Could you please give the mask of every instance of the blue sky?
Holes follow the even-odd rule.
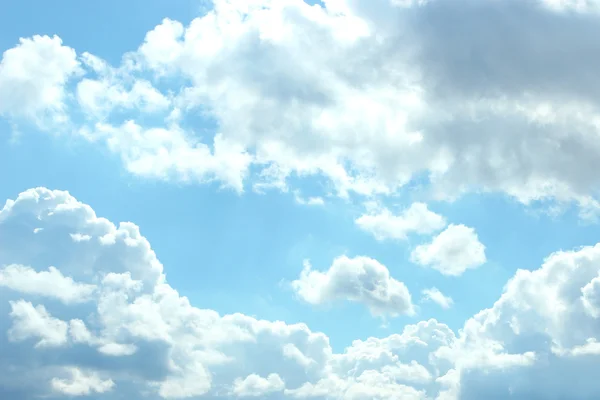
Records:
[[[0,378],[0,392],[19,398],[87,396],[94,398],[223,398],[439,399],[479,399],[491,390],[518,398],[547,398],[549,392],[591,400],[600,387],[582,374],[579,391],[541,388],[534,378],[597,364],[596,351],[584,347],[597,337],[597,234],[597,177],[592,174],[600,157],[597,135],[597,78],[589,72],[590,30],[596,29],[597,3],[582,7],[568,1],[561,8],[550,1],[487,3],[433,0],[426,4],[335,0],[322,3],[218,0],[214,3],[190,0],[107,2],[98,3],[20,1],[6,5],[0,19],[0,200],[19,199],[0,213],[0,328],[7,328],[0,345],[0,371],[25,371],[42,383],[34,390]],[[217,311],[221,332],[197,331],[188,338],[182,327],[200,323],[178,305],[143,316],[127,308],[142,298],[159,304],[163,281],[151,269],[154,253],[164,268],[168,285],[202,312]],[[140,252],[134,251],[120,229],[113,249],[102,241],[114,229],[90,217],[80,204],[59,220],[57,205],[75,200],[91,207],[97,216],[116,224],[130,221],[140,228]],[[134,327],[160,318],[169,328],[158,353]],[[128,300],[104,309],[113,294],[107,274],[125,273],[143,289],[119,288]],[[303,358],[304,381],[274,348],[294,344]],[[389,345],[397,335],[426,343],[427,352]],[[233,337],[239,328],[256,336],[248,342],[205,342],[205,337]],[[166,361],[148,378],[137,354]],[[75,334],[74,320],[82,321],[92,335],[84,340]],[[462,19],[461,29],[439,20],[441,14]],[[84,239],[63,242],[59,235],[89,232]],[[35,215],[49,235],[33,234]],[[253,322],[231,322],[226,315],[247,315]],[[556,33],[554,39],[538,34],[548,23]],[[217,353],[234,359],[226,364],[210,361]],[[283,321],[292,333],[285,337],[273,321]],[[442,298],[425,300],[423,292],[434,289]],[[528,341],[541,334],[547,349]],[[574,50],[568,62],[561,55],[566,45]],[[315,350],[323,332],[330,342]],[[50,266],[58,268],[58,275],[44,276]],[[309,259],[313,275],[301,271]],[[380,347],[361,348],[367,339]],[[564,333],[575,323],[580,333]],[[182,315],[179,324],[167,318]],[[16,351],[27,351],[21,362]],[[88,295],[84,283],[95,287]]]

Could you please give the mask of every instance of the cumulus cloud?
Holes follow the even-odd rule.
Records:
[[[323,176],[336,194],[391,195],[409,183],[423,184],[438,199],[450,199],[469,191],[503,192],[526,204],[542,201],[576,202],[585,216],[596,211],[600,148],[598,134],[600,81],[597,72],[600,27],[597,1],[507,0],[416,1],[329,0],[313,7],[299,0],[215,0],[213,10],[186,25],[167,19],[147,34],[142,44],[117,67],[67,46],[57,37],[35,36],[4,52],[0,64],[0,115],[14,119],[30,118],[43,128],[47,122],[67,122],[69,111],[85,112],[86,123],[73,129],[85,139],[105,145],[119,157],[128,171],[145,177],[188,182],[217,182],[241,192],[249,180],[286,191],[293,177]],[[497,303],[471,317],[457,334],[434,319],[407,326],[401,334],[355,341],[340,353],[333,350],[326,335],[311,331],[307,325],[258,320],[241,314],[225,315],[193,306],[166,282],[161,263],[135,224],[109,222],[65,192],[37,188],[24,192],[0,210],[0,253],[2,257],[0,328],[0,393],[8,398],[109,393],[123,397],[186,398],[203,396],[231,398],[236,388],[279,388],[265,398],[472,400],[490,398],[589,400],[600,392],[598,378],[599,245],[551,254],[539,269],[515,273]],[[374,259],[341,257],[324,273],[307,266],[293,285],[299,296],[314,305],[339,300],[362,302],[376,315],[407,314],[413,308],[407,288]],[[485,249],[472,228],[452,224],[430,242],[414,249],[412,260],[455,276],[486,262]],[[35,284],[42,273],[69,289],[96,286],[85,301]],[[208,138],[185,126],[185,117],[201,113],[217,125]],[[391,210],[389,226],[371,214],[372,227],[382,237],[403,238]],[[172,96],[158,89],[157,78],[189,84]],[[68,90],[83,66],[87,75]],[[121,110],[127,110],[129,120],[119,120]],[[143,114],[157,114],[151,125]]]
[[[456,276],[462,275],[466,270],[476,268],[480,266],[486,262],[485,247],[480,241],[474,229],[463,225],[457,225],[451,224],[444,231],[439,234],[429,243],[417,246],[411,253],[411,260],[420,265],[430,267],[437,270],[445,275]]]
[[[89,53],[83,53],[81,59],[84,65],[96,75],[95,79],[85,77],[77,83],[75,92],[78,104],[84,112],[90,116],[101,120],[107,118],[112,112],[122,110],[137,110],[143,113],[154,113],[168,110],[171,100],[152,85],[149,81],[142,79],[137,79],[130,83],[128,77],[127,70],[114,68],[99,58]]]
[[[446,224],[444,217],[429,210],[426,204],[422,203],[413,203],[411,206],[403,210],[400,215],[395,215],[389,210],[385,208],[376,210],[363,215],[356,219],[355,223],[362,229],[370,233],[379,240],[390,239],[406,239],[407,235],[411,233],[424,234],[430,234],[444,228]]]
[[[324,272],[314,270],[307,260],[298,280],[293,281],[291,285],[300,298],[311,304],[317,305],[329,303],[338,300],[345,300],[365,304],[373,315],[382,316],[388,315],[395,316],[406,314],[411,315],[415,312],[409,291],[405,284],[391,277],[388,269],[376,260],[366,257],[349,258],[345,256],[340,256],[335,259],[329,269]]]
[[[69,80],[80,72],[80,64],[73,49],[63,44],[61,39],[57,36],[52,37],[36,35],[30,38],[21,38],[17,46],[5,51],[0,62],[0,115],[19,117],[29,117],[40,123],[47,116],[64,118],[66,92],[64,87]]]
[[[8,265],[0,270],[0,285],[16,291],[33,295],[37,295],[56,298],[65,303],[74,303],[88,301],[95,289],[96,285],[75,282],[72,278],[63,276],[61,272],[55,267],[49,267],[47,271],[42,271],[38,272],[30,267],[19,265]]]
[[[0,245],[0,252],[11,265],[56,265],[57,270],[79,282],[98,286],[88,303],[59,302],[32,303],[46,298],[25,289],[0,287],[0,295],[9,302],[0,304],[0,326],[6,328],[6,335],[0,335],[0,393],[18,393],[17,397],[113,393],[118,396],[143,395],[153,398],[191,398],[203,395],[228,399],[245,395],[264,398],[472,400],[497,396],[520,399],[541,398],[565,398],[587,400],[600,391],[594,371],[600,366],[598,359],[597,284],[600,273],[600,245],[551,254],[539,269],[516,272],[495,304],[471,317],[457,335],[447,326],[433,319],[406,326],[403,331],[386,337],[357,340],[340,352],[334,352],[325,334],[311,331],[306,325],[260,320],[240,314],[220,315],[214,311],[195,307],[166,283],[161,265],[137,227],[130,223],[117,226],[95,215],[90,207],[75,200],[68,193],[40,188],[26,191],[0,211]],[[295,284],[299,294],[314,302],[356,298],[377,313],[406,313],[410,304],[395,290],[386,268],[369,257],[337,258],[327,272],[312,271],[308,265],[304,274]],[[83,245],[71,239],[70,232],[82,232],[92,238]],[[577,387],[560,384],[567,379],[577,379]],[[35,234],[31,226],[44,228]],[[32,376],[38,384],[30,385]]]
[[[285,388],[285,384],[281,378],[276,374],[270,374],[265,378],[259,376],[255,374],[252,374],[243,379],[235,379],[234,384],[233,392],[236,396],[243,397],[260,397],[275,392],[280,392]]]
[[[454,303],[452,298],[443,294],[438,288],[432,287],[434,288],[424,289],[422,292],[423,297],[423,301],[431,301],[437,304],[444,309],[449,309]]]
[[[23,341],[32,338],[36,341],[35,347],[59,347],[65,345],[68,339],[67,335],[68,325],[62,320],[52,317],[43,305],[34,306],[29,302],[22,300],[9,302],[11,309],[10,316],[13,320],[13,324],[8,333],[8,337],[10,341],[15,342]]]
[[[103,380],[94,372],[88,373],[77,368],[67,368],[68,371],[71,376],[67,379],[53,378],[51,381],[51,385],[54,391],[66,396],[86,396],[95,393],[101,394],[112,390],[114,386],[114,382],[111,379]]]
[[[507,193],[525,204],[547,200],[578,203],[584,216],[593,216],[599,205],[596,194],[599,178],[592,172],[600,159],[597,137],[599,81],[594,77],[598,45],[591,38],[600,32],[596,1],[494,1],[462,0],[456,5],[443,1],[329,1],[312,6],[300,0],[214,1],[212,10],[185,25],[167,18],[147,34],[137,50],[124,55],[122,65],[113,66],[93,55],[83,52],[79,57],[57,37],[35,36],[4,52],[0,72],[0,92],[12,94],[0,102],[0,110],[5,115],[35,114],[50,108],[64,108],[65,84],[83,66],[88,75],[76,83],[74,111],[83,111],[89,120],[77,129],[85,138],[103,143],[120,155],[129,172],[153,178],[194,182],[218,181],[241,192],[247,181],[286,190],[292,177],[323,176],[339,196],[355,193],[366,195],[392,194],[408,183],[424,183],[436,197],[448,200],[471,190]],[[181,121],[199,114],[217,125],[208,135],[184,127]],[[158,80],[187,83],[186,87],[173,94],[159,90]],[[162,114],[151,125],[144,123],[147,112]],[[113,111],[126,109],[130,123]]]

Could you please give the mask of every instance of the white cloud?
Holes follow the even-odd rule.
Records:
[[[88,235],[84,235],[79,233],[74,233],[76,234],[70,234],[71,238],[76,242],[85,242],[90,240],[91,238],[92,237]]]
[[[105,119],[115,110],[136,110],[146,113],[158,112],[168,110],[171,104],[170,99],[154,87],[149,81],[142,79],[135,79],[130,84],[129,73],[127,69],[116,69],[107,64],[102,60],[88,53],[83,53],[81,57],[84,64],[98,75],[97,79],[85,78],[79,81],[75,90],[78,103],[84,112],[98,119]]]
[[[20,342],[31,338],[37,340],[35,347],[39,348],[50,347],[59,347],[67,344],[67,323],[51,316],[43,305],[39,305],[35,307],[29,302],[22,300],[9,302],[11,309],[10,315],[13,320],[13,324],[8,333],[8,338],[13,342]]]
[[[67,379],[52,378],[51,384],[52,388],[57,392],[63,395],[72,396],[86,396],[95,393],[101,394],[111,391],[114,387],[114,383],[111,379],[103,380],[95,373],[83,371],[77,368],[69,368],[68,371],[71,376]]]
[[[386,315],[395,316],[404,314],[413,315],[414,310],[410,294],[405,284],[391,277],[387,268],[376,260],[366,257],[349,258],[345,256],[340,256],[335,259],[329,269],[325,272],[313,270],[310,264],[307,260],[299,278],[292,282],[292,287],[300,297],[308,303],[317,305],[329,303],[338,300],[344,300],[362,303],[367,306],[373,315],[382,316]]]
[[[65,107],[65,86],[68,80],[81,70],[74,50],[62,44],[62,40],[57,36],[50,37],[37,35],[30,38],[21,38],[17,46],[5,51],[0,62],[0,115],[5,115],[19,117],[29,117],[39,122],[46,116],[62,114]]]
[[[431,301],[437,304],[444,309],[449,309],[454,303],[452,298],[443,294],[439,289],[434,287],[429,289],[424,289],[422,292],[423,297],[423,301]]]
[[[430,234],[442,229],[446,226],[446,222],[443,217],[429,210],[426,204],[422,203],[413,203],[411,206],[403,210],[400,215],[393,215],[390,210],[385,208],[375,210],[356,219],[356,224],[362,229],[370,233],[379,240],[390,239],[397,239],[401,240],[406,239],[407,235],[411,233],[424,234]]]
[[[93,285],[75,282],[71,277],[65,277],[56,267],[49,267],[47,271],[42,271],[38,272],[30,267],[19,265],[8,265],[0,270],[0,285],[22,293],[56,298],[67,304],[72,303],[87,302],[97,286]]]
[[[97,295],[91,302],[80,304],[49,303],[35,306],[27,299],[31,294],[0,289],[1,296],[9,301],[7,313],[0,314],[0,325],[8,329],[7,335],[0,335],[0,386],[28,398],[58,391],[73,395],[113,392],[118,396],[130,394],[178,398],[199,396],[226,397],[240,390],[268,398],[366,399],[475,400],[494,395],[518,399],[564,397],[576,400],[587,400],[600,390],[594,371],[600,366],[597,356],[600,339],[597,327],[595,289],[600,270],[600,245],[552,254],[538,270],[518,271],[506,286],[501,298],[489,309],[482,310],[467,321],[457,337],[449,327],[433,319],[406,326],[401,334],[355,341],[341,352],[334,352],[326,335],[312,331],[305,325],[260,320],[240,314],[222,316],[211,310],[195,308],[164,281],[162,268],[149,245],[132,223],[117,226],[96,216],[91,209],[65,193],[38,188],[23,193],[0,210],[0,235],[8,240],[0,242],[0,251],[11,265],[27,265],[35,258],[51,265],[61,265],[62,276],[72,276],[81,283],[97,282]],[[335,288],[330,294],[357,294],[340,290],[351,286],[327,286],[343,275],[381,278],[353,281],[366,285],[391,279],[383,266],[368,258],[336,259],[327,273],[317,273],[314,285],[303,286],[307,297],[321,301],[315,288]],[[365,304],[382,312],[399,311],[363,293]],[[72,240],[69,232],[83,232],[91,236],[84,249]],[[25,221],[33,222],[44,229],[36,234]],[[98,240],[108,234],[115,238],[107,245]],[[578,386],[560,384],[577,378]],[[372,275],[354,275],[358,270]],[[39,384],[31,385],[32,376]]]
[[[325,202],[323,198],[319,196],[314,196],[308,197],[306,198],[301,195],[299,191],[295,191],[294,194],[294,199],[297,203],[301,205],[316,206],[321,206],[325,204]]]
[[[167,19],[148,33],[136,51],[124,55],[122,64],[114,67],[86,52],[79,57],[91,76],[78,82],[78,103],[90,119],[79,131],[88,139],[101,141],[117,152],[130,172],[152,178],[204,183],[215,180],[240,191],[248,180],[265,187],[288,188],[290,177],[318,175],[326,178],[341,197],[353,192],[365,195],[392,194],[408,183],[425,183],[435,196],[448,200],[471,190],[507,193],[525,204],[547,200],[578,203],[583,216],[592,217],[600,206],[595,194],[599,177],[591,172],[600,159],[600,146],[596,144],[599,116],[597,102],[600,85],[591,66],[596,65],[597,44],[591,38],[599,32],[597,2],[508,0],[500,3],[464,0],[455,8],[442,1],[328,1],[313,7],[300,0],[259,0],[251,2],[216,0],[212,10],[186,25]],[[30,114],[51,108],[64,108],[64,83],[80,69],[74,50],[62,45],[59,38],[37,36],[4,53],[0,83],[9,97],[0,102],[4,114]],[[217,128],[207,136],[173,124],[198,113],[216,122]],[[111,108],[125,108],[135,124],[104,121]],[[190,85],[173,95],[157,88],[159,82],[186,82]],[[146,125],[146,113],[160,110],[166,121]],[[537,33],[548,27],[551,34],[541,37]]]
[[[597,356],[597,342],[599,338],[597,319],[588,313],[582,297],[585,288],[592,286],[599,273],[600,245],[572,251],[558,252],[550,255],[539,269],[531,271],[519,270],[506,286],[501,298],[489,309],[483,310],[466,322],[459,340],[452,346],[438,349],[435,356],[452,361],[459,373],[453,378],[462,398],[470,399],[485,398],[493,394],[497,396],[519,398],[560,398],[585,399],[592,398],[600,389],[600,385],[591,372],[600,366]],[[564,385],[572,379],[578,379],[579,385]]]
[[[264,378],[256,374],[252,374],[243,379],[237,379],[234,383],[233,393],[239,397],[260,397],[275,392],[279,392],[283,391],[285,387],[285,383],[277,374],[273,373]]]
[[[188,135],[184,130],[175,125],[165,128],[145,128],[130,120],[117,127],[106,123],[98,123],[90,130],[86,128],[81,132],[85,136],[97,140],[101,139],[105,141],[111,151],[119,155],[128,171],[136,175],[167,180],[177,180],[185,182],[210,182],[216,180],[229,187],[239,192],[243,191],[243,181],[247,175],[252,158],[243,148],[220,135],[215,136],[211,150],[209,146]]]
[[[461,275],[468,269],[477,268],[486,262],[485,247],[480,241],[474,229],[463,225],[457,225],[451,224],[442,232],[438,235],[429,243],[417,246],[411,253],[411,260],[420,265],[430,267],[439,271],[444,275],[457,276]]]

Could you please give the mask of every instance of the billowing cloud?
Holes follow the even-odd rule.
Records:
[[[331,191],[344,197],[350,192],[367,195],[392,194],[408,183],[423,185],[437,198],[450,199],[471,190],[507,193],[525,204],[548,200],[578,203],[584,216],[593,216],[599,204],[595,193],[600,179],[593,173],[600,157],[597,141],[599,83],[594,70],[598,45],[591,39],[599,32],[597,2],[572,1],[510,0],[500,2],[463,0],[456,4],[445,1],[332,0],[311,6],[300,0],[258,0],[250,2],[215,0],[212,10],[185,25],[167,18],[147,34],[137,50],[124,55],[122,64],[113,66],[87,52],[77,54],[57,37],[35,36],[4,52],[0,72],[0,92],[12,94],[0,103],[4,115],[36,114],[49,108],[64,108],[65,83],[81,69],[88,73],[75,84],[70,110],[84,113],[88,120],[74,129],[87,139],[102,143],[120,155],[129,172],[152,178],[190,182],[217,181],[240,192],[247,185],[288,189],[290,178],[319,175],[329,181]],[[216,126],[209,132],[196,132],[185,125],[186,117],[199,115]],[[159,90],[159,82],[185,82],[187,86],[173,93]],[[157,114],[150,124],[145,116],[149,111]],[[44,65],[44,71],[36,71],[34,65]]]
[[[285,384],[281,378],[276,374],[270,374],[266,379],[255,374],[252,374],[243,379],[237,379],[234,383],[233,393],[239,397],[259,397],[267,395],[274,392],[280,392],[285,388]]]
[[[111,379],[103,380],[95,373],[87,373],[77,368],[66,368],[71,377],[63,379],[59,378],[53,378],[51,381],[51,386],[54,391],[67,396],[86,396],[96,392],[100,394],[111,391],[114,386],[114,382]]]
[[[516,272],[496,304],[468,319],[458,336],[447,326],[433,319],[406,326],[402,332],[385,337],[357,340],[341,352],[334,352],[325,334],[311,331],[306,325],[260,320],[240,314],[220,315],[214,311],[194,307],[165,282],[162,266],[135,224],[115,224],[96,216],[90,207],[75,200],[69,193],[38,188],[24,192],[14,201],[8,201],[0,213],[0,255],[12,265],[27,265],[39,274],[53,264],[63,278],[69,276],[77,283],[97,285],[87,302],[66,302],[22,287],[1,286],[0,323],[6,334],[0,336],[0,393],[10,393],[17,398],[90,395],[97,394],[173,399],[206,396],[229,399],[245,396],[264,398],[464,400],[510,395],[517,399],[568,397],[575,400],[587,400],[600,390],[594,371],[598,365],[600,335],[597,328],[597,283],[600,278],[600,245],[550,255],[538,270]],[[406,297],[392,302],[394,292],[387,268],[367,257],[350,258],[339,257],[327,272],[307,270],[295,284],[299,294],[315,301],[356,298],[374,311],[407,313]],[[80,242],[71,240],[71,231],[89,235],[91,240]],[[577,387],[559,384],[567,377],[578,380]]]
[[[411,256],[412,261],[420,265],[430,267],[439,271],[444,275],[457,276],[463,274],[466,270],[479,267],[486,262],[485,247],[480,241],[474,229],[463,225],[457,225],[451,224],[442,232],[432,239],[430,243],[419,245],[412,251]]]
[[[295,180],[318,175],[330,195],[394,195],[409,184],[430,199],[451,199],[467,192],[502,192],[525,204],[552,201],[577,203],[584,217],[598,211],[600,144],[598,140],[600,77],[597,73],[600,26],[598,1],[506,0],[501,1],[329,0],[313,7],[300,0],[215,0],[213,10],[186,25],[167,19],[148,33],[138,49],[124,56],[122,65],[113,65],[47,35],[22,38],[0,60],[0,115],[13,120],[29,119],[46,131],[59,125],[115,153],[130,173],[149,178],[199,183],[214,182],[241,192],[247,188],[289,190]],[[517,271],[493,306],[469,318],[458,334],[436,320],[420,321],[389,337],[357,340],[341,352],[334,351],[327,336],[304,325],[262,320],[240,314],[224,315],[194,306],[167,283],[162,265],[135,223],[111,223],[65,192],[38,188],[23,192],[0,211],[0,397],[23,398],[101,395],[118,398],[235,398],[243,393],[261,398],[470,400],[489,398],[589,400],[598,396],[600,385],[595,372],[600,366],[600,245],[551,254],[539,269]],[[375,259],[339,257],[323,272],[308,265],[292,285],[301,299],[313,304],[353,300],[377,315],[416,314],[408,288]],[[486,262],[485,248],[471,227],[452,224],[427,243],[414,248],[412,261],[457,276]],[[430,214],[422,225],[383,209],[356,223],[380,238],[399,239],[422,228],[432,235],[446,225]],[[214,125],[209,132],[196,132],[186,120],[199,114]],[[164,88],[174,81],[188,86],[169,94]],[[39,285],[42,278],[57,283],[55,288]],[[71,112],[84,118],[70,119]]]
[[[30,38],[21,38],[17,46],[5,51],[0,62],[0,115],[16,117],[27,117],[39,122],[49,117],[53,119],[64,119],[66,89],[65,86],[69,79],[80,72],[80,64],[73,49],[64,45],[58,36],[49,37],[36,35]]]
[[[409,291],[405,284],[391,277],[388,269],[376,260],[366,257],[349,258],[345,256],[340,256],[334,260],[329,269],[324,272],[314,270],[307,260],[299,278],[292,282],[292,287],[299,296],[308,303],[316,305],[329,303],[339,300],[346,300],[365,304],[370,310],[373,315],[383,316],[388,315],[395,316],[405,314],[414,315],[414,309]]]
[[[75,282],[72,278],[63,276],[61,272],[53,266],[49,267],[47,271],[42,271],[38,272],[30,267],[12,264],[0,269],[0,285],[13,290],[33,295],[37,295],[51,297],[58,299],[65,303],[74,303],[87,301],[96,288],[96,285],[79,283]]]
[[[13,302],[9,302],[11,309],[10,316],[13,320],[13,324],[11,328],[7,333],[8,338],[12,343],[34,338],[36,348],[47,347],[59,347],[65,345],[68,339],[67,335],[68,329],[68,325],[63,321],[51,316],[43,305],[39,305],[35,307],[29,302],[22,300]]]

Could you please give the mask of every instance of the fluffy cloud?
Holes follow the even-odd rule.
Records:
[[[249,179],[263,188],[288,189],[291,177],[324,176],[339,196],[391,194],[410,182],[425,185],[435,197],[448,199],[471,190],[504,192],[526,204],[550,199],[577,203],[584,213],[597,210],[598,167],[600,162],[597,59],[599,26],[598,1],[505,0],[417,1],[330,0],[312,7],[299,0],[216,0],[212,11],[186,25],[168,19],[147,34],[144,42],[117,67],[89,55],[78,55],[57,37],[35,36],[4,52],[0,65],[0,114],[14,119],[29,118],[44,128],[47,122],[66,124],[69,111],[84,111],[87,120],[73,130],[88,140],[101,143],[118,155],[129,172],[152,178],[193,182],[217,182],[241,192]],[[519,271],[506,286],[498,302],[468,320],[457,336],[445,325],[431,319],[407,326],[401,334],[356,341],[339,354],[333,351],[325,334],[313,332],[305,325],[260,320],[240,314],[226,315],[194,307],[166,282],[162,266],[138,227],[131,223],[112,224],[66,193],[39,188],[24,192],[0,210],[0,329],[0,396],[15,399],[105,393],[128,398],[192,398],[202,396],[236,398],[236,389],[268,398],[471,400],[491,398],[588,400],[598,395],[600,289],[599,246],[552,254],[538,270]],[[411,313],[409,290],[372,258],[337,259],[325,273],[306,268],[294,285],[300,297],[314,304],[347,299],[363,303],[376,315]],[[452,276],[485,263],[485,249],[471,228],[453,224],[427,244],[415,248],[413,260]],[[185,125],[186,116],[200,113],[216,121],[213,138],[205,138]],[[395,225],[370,218],[380,237],[403,238],[391,212]],[[157,78],[190,84],[172,95],[157,89]],[[69,93],[68,84],[84,65],[87,76]],[[65,292],[38,285],[41,276],[54,280]],[[143,115],[156,113],[151,123]]]
[[[84,396],[93,393],[104,393],[110,391],[114,387],[114,383],[111,379],[103,380],[95,373],[87,373],[76,368],[68,368],[68,371],[71,376],[67,379],[53,378],[51,381],[51,386],[54,391],[67,396]]]
[[[54,296],[45,296],[26,287],[0,287],[0,325],[7,335],[0,335],[0,392],[16,398],[113,393],[117,396],[147,396],[151,398],[195,398],[203,395],[228,399],[246,396],[266,398],[463,400],[511,396],[516,399],[545,398],[591,399],[600,389],[593,371],[600,366],[597,289],[600,278],[600,245],[550,255],[538,270],[516,272],[496,304],[469,319],[457,337],[446,325],[434,320],[422,321],[388,337],[357,340],[339,354],[333,351],[325,334],[313,332],[305,325],[259,320],[240,314],[222,316],[211,310],[195,308],[164,281],[163,268],[137,227],[130,223],[117,225],[96,216],[90,207],[76,201],[67,193],[39,188],[24,192],[14,201],[9,201],[0,213],[0,256],[11,265],[29,265],[19,270],[26,274],[48,272],[47,265],[54,265],[62,278],[71,277],[70,284],[96,284],[88,302],[64,302]],[[327,273],[308,270],[295,284],[308,296],[357,296],[375,311],[398,311],[408,303],[387,303],[381,299],[393,299],[388,271],[371,258],[337,258]],[[352,289],[342,277],[363,277],[354,281],[362,289],[373,289],[375,283],[387,282],[388,298]],[[72,231],[91,236],[88,241],[73,241]],[[577,379],[577,387],[560,384],[567,379]]]
[[[187,182],[199,182],[203,183],[217,180],[223,185],[238,191],[243,191],[243,181],[248,172],[252,158],[241,146],[231,142],[221,135],[215,136],[211,147],[203,143],[199,143],[176,124],[165,128],[160,127],[144,128],[132,120],[128,120],[118,127],[108,123],[97,123],[90,129],[86,127],[82,129],[81,134],[94,140],[104,140],[110,149],[120,156],[127,170],[134,174],[146,177],[167,180],[177,180]]]
[[[234,383],[233,393],[239,397],[260,397],[275,392],[280,392],[285,388],[285,384],[281,378],[276,374],[271,374],[267,377],[263,378],[255,374],[253,374],[243,379],[237,379]]]
[[[165,282],[162,266],[138,228],[130,223],[114,224],[97,216],[90,207],[77,201],[66,192],[38,188],[21,193],[16,200],[9,200],[0,212],[0,253],[6,265],[29,265],[18,270],[26,276],[48,272],[48,265],[56,266],[55,276],[72,285],[96,285],[87,302],[60,301],[58,297],[31,290],[28,286],[0,287],[0,294],[11,303],[0,303],[0,325],[8,334],[0,338],[0,387],[17,398],[62,393],[72,396],[106,392],[136,395],[146,393],[152,398],[192,398],[205,395],[229,398],[245,395],[271,399],[279,396],[324,398],[316,392],[334,384],[337,395],[355,398],[387,398],[400,388],[407,393],[421,393],[421,389],[411,389],[409,382],[431,382],[436,373],[426,354],[418,351],[420,328],[408,329],[398,340],[401,344],[390,344],[369,354],[356,343],[341,354],[333,353],[326,335],[313,332],[305,325],[259,320],[240,314],[222,316],[214,311],[196,308]],[[400,284],[387,276],[388,292],[364,294],[364,298],[375,311],[406,312],[410,303],[403,303],[406,292],[394,292]],[[386,277],[386,268],[367,258],[346,261],[362,264],[365,272],[377,273],[372,278]],[[73,231],[90,237],[85,241],[72,240]],[[369,383],[377,381],[385,384],[374,392]],[[34,377],[39,384],[32,386],[22,376]],[[366,279],[364,284],[383,283]],[[446,335],[454,335],[440,324]]]
[[[439,289],[434,287],[429,289],[424,289],[422,292],[423,297],[423,301],[431,301],[437,304],[444,309],[449,309],[454,303],[452,298],[443,294]]]
[[[184,75],[194,83],[182,97],[191,104],[209,105],[224,134],[256,150],[256,162],[276,166],[275,181],[292,174],[322,174],[331,179],[338,192],[388,193],[425,170],[437,195],[452,196],[473,188],[505,192],[526,203],[546,198],[578,202],[585,208],[598,206],[592,192],[597,182],[587,167],[600,158],[595,141],[598,85],[589,66],[594,64],[595,44],[588,38],[597,30],[596,15],[570,13],[557,11],[556,2],[522,1],[485,2],[466,0],[455,6],[443,1],[410,2],[326,1],[325,7],[308,5],[299,0],[242,2],[223,0],[214,2],[214,10],[187,26],[168,20],[148,34],[138,53],[147,67],[162,74]],[[543,27],[551,27],[552,36],[538,36]],[[561,2],[564,11],[581,2]],[[563,48],[570,48],[570,57],[564,57]]]
[[[47,271],[42,271],[38,272],[29,267],[18,265],[8,265],[0,270],[0,285],[16,291],[33,295],[37,295],[57,298],[65,303],[86,302],[97,287],[95,285],[85,284],[74,282],[72,278],[63,276],[61,272],[54,267],[49,267]]]
[[[82,62],[97,78],[84,78],[77,83],[75,94],[79,105],[86,114],[101,120],[107,118],[113,111],[134,109],[145,113],[160,112],[168,109],[170,105],[170,99],[159,91],[149,82],[143,79],[137,79],[129,83],[127,68],[115,69],[102,60],[89,53],[83,53],[81,57]]]
[[[120,154],[129,172],[153,178],[199,182],[218,181],[241,192],[248,179],[264,187],[288,188],[290,177],[320,175],[328,179],[336,194],[392,194],[406,183],[425,183],[438,198],[452,198],[469,190],[501,191],[527,204],[538,201],[577,202],[586,217],[599,208],[595,190],[599,180],[594,171],[600,157],[597,141],[599,81],[594,77],[598,45],[591,38],[600,32],[596,2],[543,0],[488,2],[461,0],[457,6],[444,1],[331,0],[312,7],[301,0],[257,1],[215,0],[213,9],[186,26],[168,18],[148,33],[136,51],[124,55],[122,65],[113,66],[85,52],[79,56],[56,37],[34,37],[5,52],[0,69],[0,92],[12,94],[0,102],[0,111],[7,115],[36,114],[49,108],[64,108],[65,82],[84,65],[88,75],[77,83],[73,98],[89,120],[77,130],[90,140],[98,140]],[[217,123],[209,136],[184,127],[186,117],[199,114]],[[171,94],[156,88],[163,82],[185,82],[189,85]],[[162,115],[149,123],[144,116],[149,110]],[[112,110],[126,109],[130,124]]]
[[[403,314],[414,315],[414,309],[410,294],[405,284],[392,278],[387,268],[376,260],[366,257],[349,258],[345,256],[340,256],[334,260],[327,272],[314,271],[307,260],[299,278],[292,282],[292,287],[300,297],[308,303],[317,305],[329,303],[338,300],[346,300],[365,304],[373,315],[381,316],[388,315],[395,316]]]
[[[0,115],[19,117],[29,117],[40,123],[47,116],[64,119],[63,113],[65,106],[65,86],[68,80],[80,71],[80,64],[73,49],[63,45],[61,39],[56,36],[50,37],[37,35],[30,38],[21,38],[17,46],[4,52],[0,64]]]
[[[409,233],[425,234],[429,234],[442,229],[446,226],[446,221],[442,216],[429,210],[426,204],[422,203],[414,203],[403,211],[400,215],[393,215],[390,210],[384,208],[375,210],[356,219],[356,224],[362,229],[370,233],[379,240],[390,239],[405,239]]]
[[[477,268],[486,262],[485,247],[479,240],[477,235],[474,229],[463,225],[457,225],[451,224],[445,230],[435,237],[430,243],[419,245],[412,251],[411,256],[412,261],[423,266],[427,266],[440,271],[443,275],[457,276],[461,275],[468,269]]]
[[[13,320],[13,325],[8,332],[8,339],[13,342],[23,341],[32,338],[36,341],[35,347],[59,347],[65,345],[68,339],[67,336],[68,326],[65,322],[51,316],[43,305],[39,305],[35,307],[29,302],[22,300],[13,302],[9,302],[11,309],[10,316]]]

